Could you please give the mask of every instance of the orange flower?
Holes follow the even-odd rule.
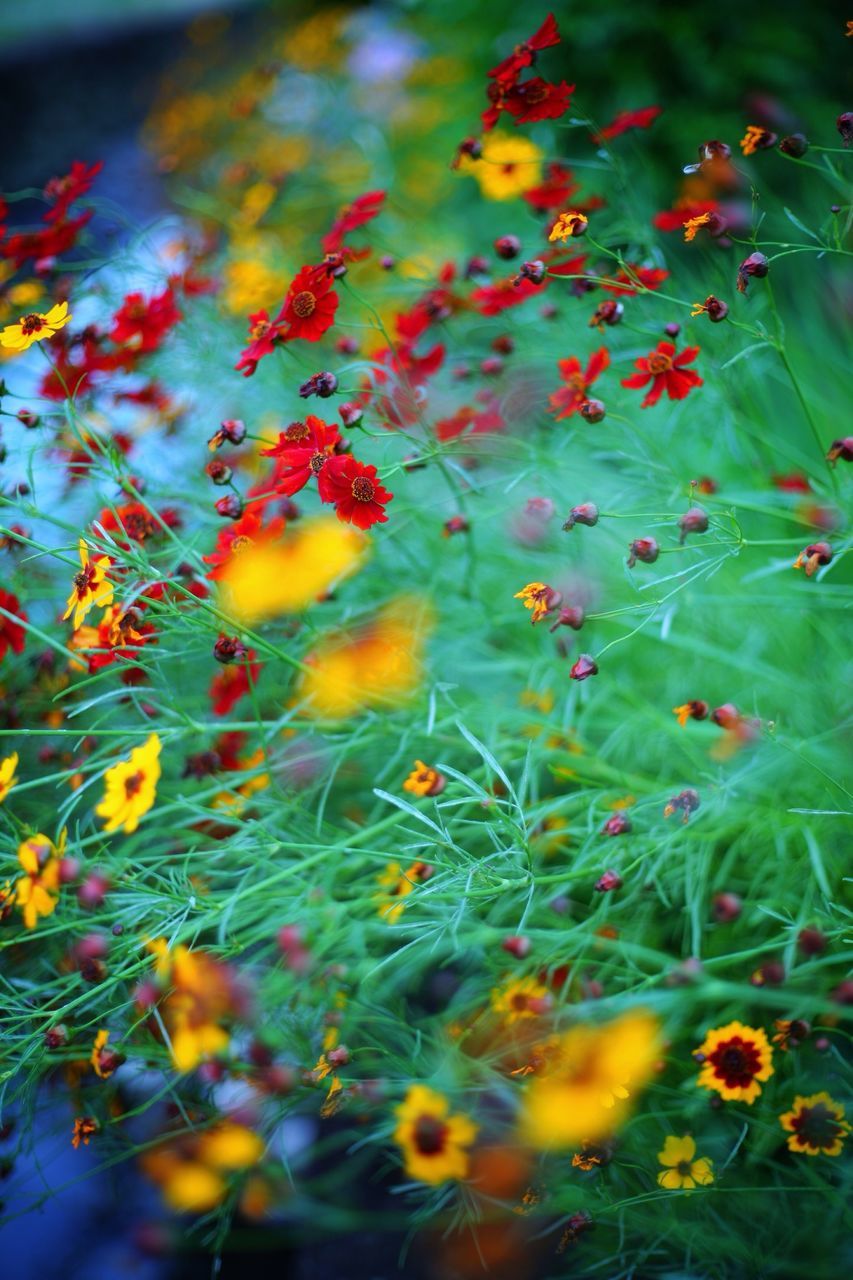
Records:
[[[419,760],[415,760],[415,767],[403,783],[403,789],[419,797],[438,795],[445,789],[446,779],[439,771]]]

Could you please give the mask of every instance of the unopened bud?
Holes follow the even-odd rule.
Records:
[[[562,527],[564,531],[570,531],[577,523],[591,527],[597,524],[599,517],[598,507],[592,503],[583,503],[572,508]]]
[[[574,680],[581,681],[598,674],[599,669],[596,662],[590,655],[582,654],[573,665],[570,670],[570,678]]]
[[[647,537],[634,540],[630,545],[627,566],[632,569],[638,560],[650,564],[655,562],[659,555],[659,547],[655,539]]]
[[[614,870],[606,870],[596,883],[594,887],[596,891],[601,893],[610,892],[622,887],[623,883],[622,879]]]
[[[216,501],[214,505],[217,514],[226,519],[235,520],[241,516],[243,511],[243,503],[240,497],[235,494],[228,494]]]
[[[494,242],[494,248],[497,255],[501,258],[506,260],[510,260],[518,256],[521,250],[521,241],[516,235],[508,234],[497,238]]]
[[[531,947],[531,942],[528,937],[519,935],[512,935],[503,939],[501,943],[502,949],[513,956],[518,959],[523,959],[530,953]]]
[[[592,398],[583,402],[579,407],[578,411],[585,421],[591,424],[596,424],[602,421],[606,415],[606,408],[604,403],[600,400]]]
[[[617,812],[608,819],[603,826],[601,834],[613,837],[631,832],[632,825],[627,815],[622,812]]]
[[[238,637],[228,637],[223,634],[218,637],[213,649],[213,656],[219,662],[226,665],[245,658],[248,652],[247,648]]]
[[[687,535],[693,533],[702,533],[708,530],[708,515],[701,507],[692,507],[679,519],[680,543],[683,544]]]
[[[802,158],[808,150],[809,146],[807,138],[801,133],[794,133],[783,138],[779,143],[779,150],[785,154],[794,158]]]

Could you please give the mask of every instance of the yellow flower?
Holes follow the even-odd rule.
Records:
[[[258,257],[242,259],[227,263],[223,271],[224,283],[222,299],[227,311],[242,317],[260,307],[270,307],[286,293],[287,277],[281,272],[277,272]]]
[[[490,1000],[493,1011],[501,1016],[506,1025],[511,1025],[521,1020],[540,1016],[549,1006],[550,1002],[547,987],[532,976],[508,980],[502,987],[494,988],[491,993]]]
[[[451,1179],[464,1179],[468,1172],[468,1147],[474,1142],[478,1127],[464,1114],[450,1115],[448,1098],[422,1085],[411,1085],[402,1104],[396,1108],[398,1124],[394,1132],[394,1141],[402,1148],[406,1173],[418,1181],[435,1186]]]
[[[376,879],[382,891],[374,898],[378,903],[378,914],[390,924],[396,923],[404,911],[405,905],[403,901],[418,885],[428,879],[433,870],[428,864],[421,861],[415,861],[404,871],[400,863],[393,861],[388,863],[385,869]]]
[[[446,784],[446,780],[440,772],[420,760],[415,760],[415,767],[403,783],[403,790],[420,797],[429,796],[435,796],[441,793]]]
[[[60,884],[60,861],[64,852],[66,833],[63,828],[57,847],[43,834],[36,834],[19,845],[18,858],[25,875],[16,883],[16,904],[22,910],[24,923],[29,930],[36,927],[39,916],[49,916],[54,910],[58,900]]]
[[[72,317],[68,310],[67,301],[52,306],[47,313],[29,313],[21,317],[16,323],[6,326],[0,333],[0,345],[15,352],[24,352],[34,343],[51,337],[68,323]]]
[[[104,797],[94,812],[106,819],[104,830],[109,833],[122,827],[128,835],[136,830],[140,819],[154,804],[157,783],[161,775],[159,760],[161,744],[158,734],[151,734],[144,745],[133,749],[128,760],[121,761],[106,771],[104,778],[106,789]]]
[[[81,571],[75,575],[73,589],[68,599],[66,611],[63,616],[63,620],[68,619],[73,612],[73,625],[75,632],[80,626],[82,621],[93,606],[105,607],[111,604],[113,599],[113,585],[104,577],[110,566],[110,557],[103,556],[94,561],[90,561],[88,548],[82,537],[79,541],[79,555],[81,563]]]
[[[300,522],[292,531],[288,530],[280,540],[256,542],[229,558],[219,578],[223,608],[237,621],[247,625],[286,613],[298,612],[314,603],[335,585],[358,570],[363,563],[368,544],[363,535],[332,517],[323,516]]]
[[[577,1025],[561,1037],[544,1073],[531,1077],[523,1100],[521,1121],[522,1135],[532,1145],[540,1149],[561,1148],[578,1145],[585,1139],[593,1142],[613,1132],[625,1117],[630,1100],[643,1088],[654,1071],[660,1047],[659,1023],[653,1014],[637,1009],[601,1026]]]
[[[664,1148],[658,1155],[659,1162],[664,1166],[664,1170],[657,1175],[658,1185],[669,1190],[693,1190],[696,1185],[705,1186],[712,1184],[714,1180],[712,1162],[703,1156],[695,1160],[696,1146],[694,1139],[689,1134],[680,1138],[670,1134],[665,1140]]]
[[[542,173],[542,151],[526,138],[495,131],[488,134],[483,144],[481,156],[476,160],[462,155],[458,171],[472,174],[478,181],[482,195],[492,200],[508,200],[539,184]]]
[[[698,216],[686,220],[683,225],[684,233],[684,240],[688,242],[692,241],[695,237],[700,228],[710,222],[712,216],[708,211]],[[691,315],[702,313],[697,313],[691,312]]]
[[[265,1150],[265,1144],[254,1131],[240,1124],[229,1121],[225,1121],[202,1133],[198,1147],[198,1155],[202,1162],[218,1169],[233,1171],[249,1168],[260,1160]]]
[[[17,753],[14,753],[0,761],[0,804],[4,801],[17,782],[16,773],[19,758]]]
[[[697,1083],[701,1087],[718,1092],[724,1100],[741,1101],[751,1105],[761,1092],[761,1084],[773,1074],[772,1050],[763,1029],[756,1029],[734,1021],[725,1026],[709,1031],[695,1056],[703,1064]]]
[[[588,225],[588,220],[585,215],[577,211],[566,211],[560,213],[549,234],[549,241],[553,242],[557,240],[564,242],[569,238],[581,236],[586,232]]]
[[[761,145],[763,140],[768,136],[766,130],[759,126],[753,125],[748,125],[746,129],[746,133],[740,144],[744,156],[749,156],[758,150]]]
[[[809,1096],[795,1095],[791,1110],[779,1116],[781,1127],[791,1135],[787,1140],[788,1148],[793,1152],[815,1156],[819,1154],[834,1156],[841,1154],[845,1137],[850,1131],[850,1125],[845,1119],[845,1108],[823,1091]]]
[[[514,594],[514,598],[523,600],[525,608],[532,611],[531,623],[534,624],[539,621],[555,608],[560,602],[560,594],[546,584],[539,582],[533,582],[528,584],[520,591]]]

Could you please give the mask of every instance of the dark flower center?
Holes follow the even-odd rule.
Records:
[[[125,781],[125,789],[127,798],[130,799],[140,791],[146,775],[141,771],[138,772],[128,777]]]
[[[804,1107],[792,1122],[795,1132],[806,1145],[818,1149],[832,1146],[843,1131],[834,1113],[822,1102],[810,1107]]]
[[[324,452],[316,452],[311,458],[309,462],[309,467],[313,474],[318,474],[327,460],[328,455]]]
[[[737,1035],[732,1040],[724,1042],[710,1055],[709,1060],[712,1064],[716,1074],[729,1088],[748,1087],[761,1066],[760,1055],[755,1045],[744,1041]]]
[[[256,323],[252,328],[250,332],[250,337],[254,340],[258,340],[267,335],[272,327],[272,323],[268,321],[262,320]]]
[[[311,316],[316,307],[317,301],[315,294],[310,291],[305,290],[295,295],[292,304],[293,310],[299,319],[305,319]]]
[[[365,476],[358,476],[352,482],[351,489],[352,495],[358,502],[370,502],[374,500],[375,492],[375,487],[371,481]]]
[[[648,364],[649,371],[654,375],[658,375],[671,370],[673,366],[671,357],[660,353],[655,353],[649,357]]]
[[[682,1160],[677,1164],[676,1169],[678,1173],[681,1177],[692,1177],[692,1169],[691,1162],[687,1160]]]
[[[442,1152],[446,1144],[447,1132],[447,1125],[437,1118],[430,1115],[420,1115],[417,1120],[414,1129],[414,1143],[421,1155],[436,1155]]]
[[[44,323],[40,315],[34,313],[30,313],[20,319],[20,323],[23,334],[28,335],[39,331],[44,327]]]
[[[305,440],[309,437],[310,433],[309,429],[304,422],[297,421],[290,424],[284,433],[287,440],[293,443]]]

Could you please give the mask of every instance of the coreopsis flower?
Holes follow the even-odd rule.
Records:
[[[320,266],[303,266],[291,284],[281,310],[276,320],[276,325],[285,326],[282,336],[285,341],[300,339],[309,342],[317,342],[333,324],[339,301],[338,295],[333,291],[333,281]]]
[[[511,199],[538,185],[542,176],[542,152],[533,142],[525,138],[497,131],[487,135],[483,143],[481,157],[475,160],[463,155],[460,161],[459,171],[474,176],[480,187],[481,194],[487,199],[499,201]]]
[[[279,539],[285,530],[285,519],[280,516],[274,517],[265,526],[263,508],[259,503],[247,507],[239,519],[218,534],[216,547],[212,554],[201,557],[207,563],[213,566],[206,576],[213,580],[221,578],[233,557],[237,557],[247,550],[254,546]]]
[[[44,222],[49,223],[60,223],[64,221],[71,205],[89,190],[94,180],[103,168],[103,161],[97,162],[89,166],[79,161],[74,161],[68,174],[60,177],[54,177],[49,180],[44,189],[44,195],[52,207],[44,214]]]
[[[472,307],[483,315],[489,317],[497,315],[507,309],[521,304],[532,296],[541,294],[547,286],[548,281],[544,277],[543,266],[543,278],[537,282],[527,277],[514,276],[479,287],[472,292],[470,300]]]
[[[157,734],[153,732],[142,746],[133,749],[128,759],[117,763],[106,771],[104,778],[106,788],[104,798],[94,811],[105,820],[104,829],[108,833],[121,828],[129,835],[137,829],[141,817],[151,809],[155,800],[157,783],[161,774],[159,761],[161,742]]]
[[[688,347],[676,356],[676,348],[671,342],[661,341],[654,352],[635,361],[635,368],[639,371],[620,383],[627,388],[642,388],[651,382],[652,386],[645,396],[641,407],[645,408],[657,403],[665,391],[671,400],[683,400],[694,387],[703,385],[703,380],[695,371],[683,367],[694,361],[699,352],[699,347]]]
[[[437,770],[420,760],[415,760],[415,767],[403,783],[403,790],[420,797],[435,796],[441,793],[446,785],[446,777]]]
[[[663,1150],[658,1153],[658,1162],[665,1167],[657,1176],[658,1185],[668,1190],[693,1190],[697,1185],[702,1186],[712,1185],[714,1179],[712,1161],[705,1157],[696,1157],[696,1143],[690,1134],[680,1137],[670,1135],[666,1137]]]
[[[652,292],[660,288],[670,273],[664,269],[645,267],[630,263],[613,277],[602,277],[599,281],[599,287],[607,291],[619,294],[632,296],[640,292]]]
[[[177,1213],[206,1213],[222,1203],[229,1192],[228,1176],[245,1171],[258,1163],[265,1150],[264,1142],[254,1131],[243,1125],[230,1120],[223,1120],[208,1129],[167,1140],[143,1152],[140,1158],[142,1171],[159,1187],[168,1206]]]
[[[510,83],[495,82],[487,88],[491,105],[482,114],[484,129],[488,131],[494,127],[503,110],[515,118],[516,126],[561,117],[568,109],[575,86],[563,81],[552,84],[538,75],[522,82]]]
[[[55,258],[65,253],[76,244],[80,232],[89,223],[94,213],[89,209],[71,220],[63,220],[35,231],[14,234],[0,245],[0,256],[12,262],[17,271],[27,260],[38,260]]]
[[[168,288],[146,300],[141,291],[127,294],[122,305],[114,315],[109,336],[112,342],[118,346],[129,349],[133,354],[145,354],[157,350],[170,330],[181,320],[182,314],[177,307],[172,289]]]
[[[249,315],[249,344],[241,353],[239,360],[234,369],[241,372],[245,378],[254,374],[261,359],[271,354],[284,337],[284,327],[278,320],[271,321],[267,310],[263,309]]]
[[[51,915],[57,905],[61,883],[60,867],[65,848],[66,832],[63,828],[56,846],[48,837],[40,833],[30,837],[18,846],[18,859],[24,874],[16,883],[16,904],[22,911],[24,925],[28,929],[34,929],[37,925],[39,917]]]
[[[570,669],[569,675],[571,679],[578,681],[582,681],[598,674],[599,669],[597,663],[591,655],[585,654],[581,654]]]
[[[586,232],[588,225],[588,220],[585,215],[575,210],[561,212],[551,228],[548,238],[551,242],[559,240],[564,243],[568,238],[581,236]]]
[[[794,568],[803,568],[807,577],[811,577],[820,567],[828,564],[832,561],[833,553],[831,546],[824,541],[809,545],[800,552],[793,564]]]
[[[68,600],[63,620],[68,619],[73,614],[72,624],[75,630],[79,628],[83,620],[93,606],[105,607],[113,602],[113,585],[105,576],[111,564],[110,556],[102,556],[92,562],[85,540],[81,538],[79,542],[79,556],[82,569],[75,575],[73,588]]]
[[[262,664],[257,661],[257,655],[253,649],[248,649],[245,661],[225,666],[212,678],[209,688],[209,695],[213,714],[220,717],[227,715],[241,698],[247,694],[258,681],[262,670]]]
[[[450,1105],[447,1097],[419,1084],[410,1087],[404,1100],[396,1109],[397,1125],[393,1137],[403,1152],[405,1172],[413,1179],[431,1185],[438,1185],[446,1181],[462,1179],[468,1175],[469,1161],[467,1148],[473,1143],[479,1128],[464,1114],[450,1114]]]
[[[385,509],[386,504],[392,500],[394,495],[383,487],[379,481],[376,467],[361,463],[350,455],[339,455],[329,459],[320,473],[321,497],[325,501],[334,503],[338,519],[346,523],[353,523],[358,529],[366,530],[376,523],[386,522],[388,518]]]
[[[602,347],[597,351],[592,353],[583,372],[579,358],[574,357],[558,360],[558,370],[564,385],[549,395],[550,411],[558,421],[576,413],[589,398],[590,389],[597,379],[610,366],[610,357],[607,349]]]
[[[617,114],[613,121],[598,132],[593,134],[593,140],[599,145],[621,135],[630,129],[647,129],[662,112],[662,108],[658,106],[651,106],[643,108],[623,111]]]
[[[290,497],[300,491],[314,475],[319,481],[323,466],[334,453],[341,442],[341,436],[336,426],[325,422],[315,415],[307,414],[304,422],[294,421],[281,433],[275,445],[260,452],[262,457],[274,457],[277,461],[272,484],[278,493]]]
[[[680,726],[685,727],[688,719],[694,719],[700,721],[706,719],[709,713],[709,707],[708,703],[702,700],[691,700],[672,709],[673,714],[677,717]]]
[[[570,169],[558,162],[550,162],[547,167],[547,176],[541,184],[529,188],[523,192],[523,198],[533,209],[542,212],[558,209],[566,205],[578,188]]]
[[[110,1032],[105,1029],[100,1029],[96,1034],[89,1060],[96,1075],[103,1080],[110,1078],[118,1068],[125,1060],[124,1055],[113,1049],[107,1048]]]
[[[194,1070],[203,1060],[222,1053],[228,1047],[230,1036],[221,1023],[238,1011],[239,995],[229,967],[207,953],[180,945],[171,950],[164,937],[148,942],[148,949],[153,953],[156,979],[167,992],[161,1003],[162,1018],[168,1032],[173,1065],[180,1073]]]
[[[99,1131],[100,1125],[96,1118],[89,1116],[75,1117],[71,1142],[74,1149],[78,1149],[81,1144],[88,1145],[92,1136]]]
[[[699,230],[710,222],[712,217],[711,213],[706,211],[698,215],[688,218],[683,224],[684,238],[685,242],[690,242],[694,240]]]
[[[709,295],[703,303],[695,302],[690,312],[692,319],[706,313],[710,322],[719,323],[727,317],[729,308],[726,303],[720,300],[713,295]]]
[[[418,885],[427,880],[432,875],[433,867],[423,861],[417,860],[404,870],[398,861],[389,862],[384,870],[376,879],[381,891],[375,895],[379,916],[391,924],[397,923],[405,909],[404,899],[408,897]]]
[[[5,326],[0,334],[0,347],[19,353],[27,350],[35,343],[51,338],[71,320],[67,302],[62,302],[55,305],[46,313],[32,312],[22,316],[15,323]]]
[[[328,254],[340,252],[344,245],[345,239],[349,232],[365,224],[377,216],[382,210],[386,196],[385,190],[376,190],[362,194],[340,209],[330,230],[322,239],[321,244],[324,253]]]
[[[551,1005],[551,998],[547,987],[534,976],[510,979],[501,986],[493,989],[490,995],[490,1006],[506,1025],[512,1025],[523,1020],[539,1017],[548,1011]]]
[[[841,1154],[845,1137],[850,1133],[850,1125],[845,1119],[845,1107],[836,1102],[825,1090],[809,1096],[796,1095],[790,1110],[779,1116],[781,1127],[791,1135],[787,1140],[787,1146],[792,1152],[814,1156],[821,1154],[834,1157]]]
[[[760,126],[748,125],[745,135],[739,144],[744,156],[750,156],[759,150],[766,149],[774,146],[777,140],[777,135]]]
[[[594,1142],[614,1132],[625,1117],[632,1101],[652,1076],[660,1051],[660,1034],[658,1020],[646,1010],[634,1010],[602,1025],[578,1024],[561,1036],[542,1073],[530,1078],[521,1107],[521,1130],[523,1138],[536,1148],[545,1149],[578,1146],[584,1139]]]
[[[13,753],[0,762],[0,805],[4,802],[17,781],[16,772],[19,758],[17,753]]]
[[[741,262],[738,268],[736,284],[737,291],[746,294],[750,279],[755,278],[765,278],[769,272],[769,261],[763,253],[754,252]]]
[[[528,583],[521,591],[515,593],[514,598],[522,600],[526,609],[531,611],[531,624],[535,624],[559,606],[561,599],[561,594],[546,584],[539,582]]]
[[[770,1078],[774,1071],[772,1063],[772,1050],[764,1030],[746,1026],[737,1020],[710,1031],[694,1056],[703,1065],[697,1082],[700,1087],[718,1092],[724,1100],[744,1102],[751,1105],[761,1092],[761,1084]]]

